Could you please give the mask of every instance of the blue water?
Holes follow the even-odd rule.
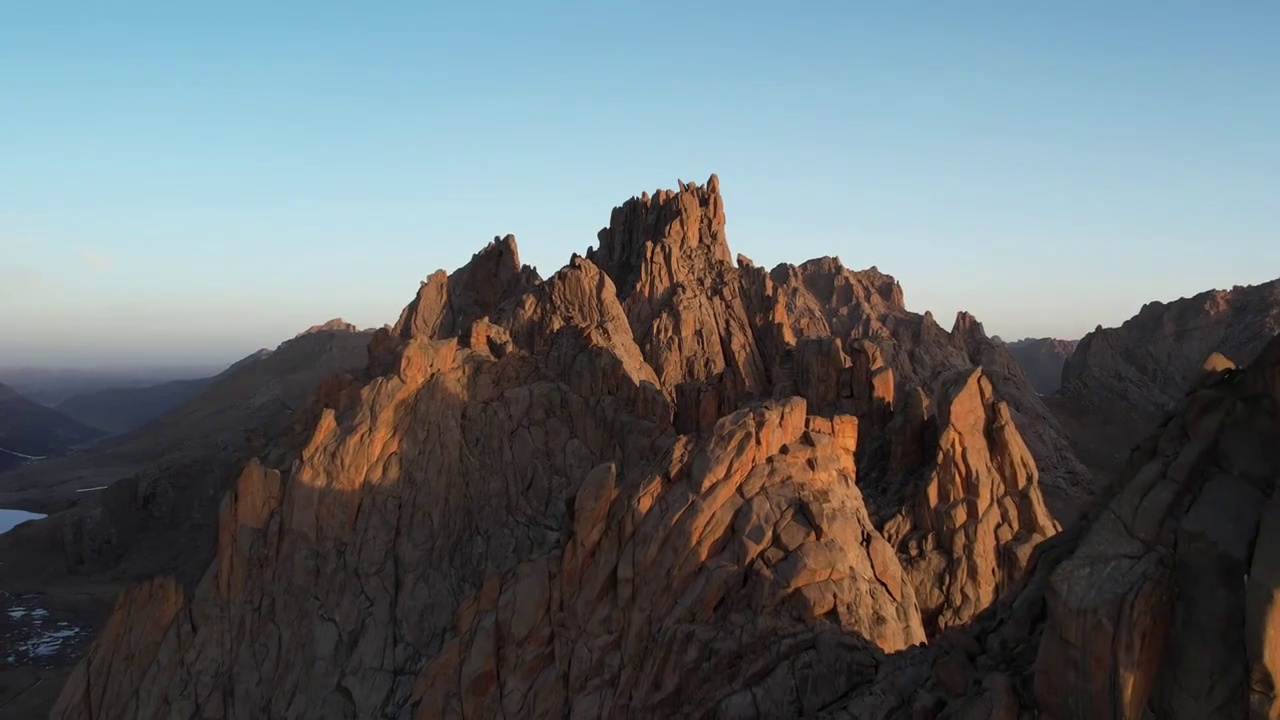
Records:
[[[0,533],[6,532],[22,522],[43,518],[45,515],[20,510],[10,509],[0,509]]]

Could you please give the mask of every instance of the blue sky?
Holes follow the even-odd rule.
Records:
[[[1146,302],[1280,276],[1280,3],[1129,2],[1001,3],[552,2],[360,3],[314,1],[259,3],[6,3],[0,11],[0,363],[93,364],[229,361],[336,315],[368,327],[392,321],[427,273],[461,264],[496,234],[515,233],[525,260],[547,275],[593,243],[611,208],[637,193],[720,174],[732,248],[767,264],[831,254],[858,268],[874,265],[900,279],[911,310],[932,310],[946,327],[957,309],[972,310],[993,334],[1078,336],[1098,324],[1116,325]]]

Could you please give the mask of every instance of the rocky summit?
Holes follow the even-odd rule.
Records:
[[[220,506],[214,559],[193,587],[162,576],[128,590],[56,702],[55,718],[362,718],[635,717],[1046,718],[1243,717],[1251,706],[1266,717],[1274,696],[1272,637],[1274,486],[1280,476],[1280,340],[1250,368],[1206,370],[1157,434],[1138,448],[1123,484],[1098,489],[1008,349],[963,312],[950,330],[905,309],[899,284],[877,270],[850,271],[833,257],[766,270],[730,253],[717,178],[632,199],[615,209],[596,246],[545,280],[521,263],[514,237],[497,239],[456,272],[431,274],[394,325],[371,336],[366,367],[323,385],[275,448],[246,464]]]

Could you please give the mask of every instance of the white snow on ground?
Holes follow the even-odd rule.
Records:
[[[89,629],[67,622],[50,620],[50,611],[39,606],[43,596],[37,594],[21,596],[0,592],[0,666],[26,667],[30,666],[49,667],[73,663],[78,659],[83,643],[89,639]]]
[[[0,448],[0,452],[4,452],[15,456],[29,460],[41,460],[46,459],[46,456],[34,456],[21,453],[3,448]]]
[[[85,631],[83,629],[70,626],[65,623],[58,623],[62,627],[36,635],[19,643],[16,648],[18,654],[25,655],[32,658],[46,658],[58,652],[64,643],[77,637]]]
[[[42,608],[28,608],[19,606],[15,606],[7,609],[7,615],[12,619],[18,620],[29,617],[33,620],[40,620],[48,616],[48,611]]]

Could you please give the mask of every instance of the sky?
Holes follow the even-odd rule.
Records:
[[[363,327],[390,323],[433,269],[455,269],[495,236],[515,233],[525,261],[547,276],[590,246],[614,207],[636,194],[719,174],[731,248],[766,266],[833,254],[855,269],[876,266],[901,281],[909,310],[931,310],[945,328],[960,308],[976,314],[991,335],[1077,337],[1099,325],[1116,326],[1147,302],[1280,277],[1280,2],[805,2],[303,2],[52,2],[0,4],[0,363],[69,366],[228,362],[338,315]]]

